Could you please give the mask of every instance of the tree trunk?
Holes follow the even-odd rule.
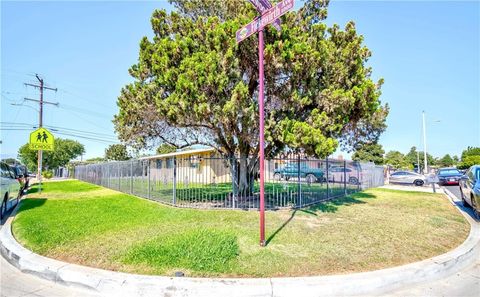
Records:
[[[249,157],[248,154],[241,154],[240,158],[236,158],[235,156],[230,156],[229,159],[230,169],[232,180],[232,193],[234,198],[240,198],[238,197],[247,198],[253,196],[254,188],[254,183],[258,176],[258,156]]]

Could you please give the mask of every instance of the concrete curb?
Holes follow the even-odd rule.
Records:
[[[38,255],[20,245],[14,238],[11,231],[11,224],[16,213],[16,208],[0,232],[0,251],[3,257],[14,266],[24,273],[29,273],[60,284],[92,290],[104,296],[293,296],[297,295],[306,296],[331,296],[376,295],[381,294],[404,287],[440,279],[453,274],[470,265],[476,259],[480,257],[480,225],[454,203],[457,208],[467,219],[471,225],[470,233],[465,242],[455,249],[447,253],[422,261],[397,267],[361,273],[342,275],[282,278],[258,278],[254,279],[240,278],[179,278],[156,276],[135,275],[92,268],[66,263]]]

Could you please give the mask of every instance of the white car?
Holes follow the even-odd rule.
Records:
[[[359,178],[361,178],[359,170],[356,169],[358,168],[352,167],[336,166],[332,166],[329,168],[328,175],[328,181],[336,183],[336,182],[341,183],[343,183],[345,179],[347,181],[346,182],[350,184],[355,185],[359,184]]]
[[[426,181],[426,177],[423,175],[414,172],[404,171],[396,171],[390,175],[390,180],[389,178],[390,183],[412,184],[416,186],[422,186],[424,185]]]
[[[2,219],[6,213],[9,207],[15,203],[17,203],[20,195],[20,189],[21,187],[19,182],[16,178],[15,174],[13,171],[6,163],[0,162],[1,176],[0,192],[1,196],[0,219]]]

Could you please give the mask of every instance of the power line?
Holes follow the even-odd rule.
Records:
[[[68,110],[69,109],[76,112],[83,113],[87,115],[93,116],[97,116],[102,118],[109,117],[109,115],[104,114],[93,111],[86,109],[80,108],[75,106],[64,104],[63,103],[59,105],[60,108]]]
[[[64,135],[69,136],[90,140],[103,143],[121,143],[118,141],[110,140],[97,138],[88,136],[71,133],[63,132],[56,130],[55,133],[56,134]],[[1,127],[0,130],[5,131],[31,131],[34,129],[24,128],[5,128]]]
[[[110,134],[100,133],[90,131],[86,131],[75,129],[65,127],[48,125],[43,126],[53,130],[51,131],[54,131],[63,130],[64,132],[75,133],[78,135],[86,134],[84,135],[89,136],[98,137],[109,138],[108,140],[113,140],[117,141],[119,140],[115,136]],[[23,128],[26,130],[37,128],[34,124],[23,123],[1,122],[0,121],[0,125],[3,127],[10,128]]]
[[[110,129],[108,129],[102,126],[99,126],[98,123],[95,123],[89,120],[82,117],[78,114],[78,112],[71,110],[63,109],[68,112],[72,115],[83,121],[88,123],[97,128],[101,128],[106,131]]]
[[[102,139],[91,137],[75,134],[68,133],[62,132],[57,131],[56,133],[62,135],[77,137],[90,140],[106,143],[119,143],[119,141],[114,141],[103,139]]]

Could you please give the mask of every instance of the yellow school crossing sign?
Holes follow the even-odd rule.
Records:
[[[38,150],[53,151],[54,149],[54,138],[53,134],[48,131],[47,129],[43,128],[39,128],[30,134],[29,148],[32,150]]]

